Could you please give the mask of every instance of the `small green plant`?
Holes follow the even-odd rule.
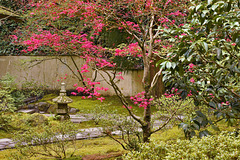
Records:
[[[110,106],[111,104],[111,103],[104,105],[94,105],[96,106],[92,109],[87,109],[83,111],[89,114],[85,114],[84,116],[89,119],[93,120],[93,122],[97,125],[99,125],[100,124],[102,119],[106,118],[110,112],[109,110],[105,109],[106,106]]]
[[[7,74],[7,75],[2,77],[0,80],[0,129],[5,131],[9,131],[9,128],[11,128],[11,124],[10,126],[11,120],[11,115],[7,113],[13,112],[15,110],[15,106],[16,100],[15,100],[13,95],[12,94],[14,86],[13,81],[14,83],[14,78]]]
[[[235,134],[230,134],[226,132],[222,132],[220,135],[210,136],[205,137],[201,139],[195,137],[190,140],[178,140],[173,143],[166,143],[162,142],[158,143],[142,144],[139,151],[134,151],[130,153],[123,157],[124,160],[137,160],[141,159],[148,160],[157,160],[161,159],[165,160],[174,159],[208,159],[212,160],[233,159],[240,159],[240,136],[236,136]]]
[[[210,134],[210,133],[207,129],[210,125],[214,130],[219,131],[219,130],[215,123],[214,125],[210,119],[210,118],[214,118],[208,110],[206,106],[202,105],[196,106],[194,103],[194,99],[188,97],[184,100],[181,99],[180,96],[175,95],[173,96],[169,96],[167,97],[163,96],[160,98],[154,101],[154,105],[155,105],[158,111],[157,113],[156,111],[156,117],[160,117],[164,118],[169,116],[171,112],[176,112],[175,121],[172,121],[172,125],[178,125],[180,129],[181,127],[183,130],[186,138],[190,139],[192,137],[199,133],[199,137],[205,136]],[[202,112],[198,111],[201,110]]]
[[[21,90],[23,94],[24,94],[26,98],[33,97],[38,96],[36,97],[43,96],[44,94],[44,88],[45,90],[47,86],[42,84],[39,84],[32,79],[33,80],[27,81],[28,80],[23,81],[22,86],[22,90]]]
[[[130,117],[129,117],[122,115],[114,114],[110,114],[112,115],[109,115],[103,119],[102,120],[103,128],[103,132],[108,136],[114,140],[118,143],[126,150],[139,150],[139,144],[142,143],[143,143],[142,130],[140,129],[140,125]],[[117,135],[117,136],[114,135],[118,134]]]
[[[49,121],[48,119],[49,118],[44,115],[39,113],[35,113],[33,114],[32,114],[28,117],[26,118],[26,122],[29,126],[34,127],[39,126],[37,125],[45,124],[47,125]]]
[[[181,121],[187,121],[192,118],[191,116],[197,108],[194,104],[194,103],[193,99],[189,98],[189,97],[184,100],[182,100],[179,96],[175,95],[170,97],[162,96],[161,98],[157,99],[153,102],[153,105],[156,107],[157,111],[155,114],[156,117],[160,116],[161,117],[164,119],[164,117],[168,117],[172,112],[176,112],[176,114],[175,119],[180,121],[174,121],[174,123]]]
[[[16,88],[15,78],[8,73],[0,79],[0,95],[1,93],[0,101],[0,105],[6,107],[4,106],[8,106],[9,109],[14,109],[14,107],[18,107],[22,105],[25,98],[25,96],[18,90]]]
[[[21,155],[27,158],[31,157],[35,157],[39,155],[45,156],[46,158],[48,157],[60,159],[68,158],[73,156],[76,150],[75,144],[76,138],[77,130],[74,124],[70,121],[57,123],[57,122],[52,121],[47,125],[44,124],[33,129],[31,129],[21,134],[17,134],[14,138],[15,143],[16,141],[16,146],[19,153]]]

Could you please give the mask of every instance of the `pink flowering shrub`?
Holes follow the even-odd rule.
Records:
[[[133,104],[140,106],[138,107],[143,107],[145,110],[147,106],[151,104],[151,101],[153,101],[153,98],[147,99],[145,97],[145,92],[144,91],[142,92],[137,94],[137,95],[130,97],[130,99],[135,103]]]

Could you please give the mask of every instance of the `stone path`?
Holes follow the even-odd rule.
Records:
[[[96,127],[94,128],[80,129],[76,136],[76,139],[79,140],[91,138],[95,138],[100,137],[105,135],[102,132],[102,128],[100,127]],[[15,147],[14,143],[11,139],[7,138],[3,138],[5,139],[0,139],[0,150],[9,149],[9,148],[13,148]],[[83,115],[70,115],[71,121],[75,123],[80,123],[82,122],[91,120],[91,118],[86,118],[91,116],[87,115],[89,116]],[[154,126],[158,126],[162,124],[164,122],[162,121],[156,121],[154,124]],[[112,134],[118,135],[122,133],[119,131],[114,131],[116,132],[112,132]],[[43,114],[49,117],[51,116],[55,116],[52,114]]]
[[[92,119],[89,117],[92,117],[88,115],[90,114],[79,114],[77,115],[70,115],[70,120],[74,123],[80,123],[85,121],[89,121]],[[53,116],[55,115],[53,114],[42,114],[48,117]]]
[[[78,140],[89,138],[96,138],[104,135],[102,133],[102,128],[100,127],[97,128],[93,128],[83,129],[79,130],[79,132],[76,137],[77,137]],[[10,148],[14,148],[14,146],[15,146],[13,141],[12,140],[8,138],[3,138],[5,139],[0,139],[0,150],[2,150]],[[70,115],[71,121],[75,123],[80,123],[85,121],[89,121],[91,119],[86,118],[86,116],[80,115]],[[49,117],[51,116],[55,116],[52,114],[43,114]]]
[[[77,133],[76,138],[78,140],[80,140],[90,138],[95,138],[103,136],[102,129],[103,128],[99,127],[97,128],[93,128],[83,129],[79,130],[79,133]],[[7,138],[3,138],[5,139],[0,139],[0,150],[8,149],[10,148],[14,148],[15,146],[14,142],[11,139]]]
[[[0,150],[6,149],[9,148],[14,148],[15,145],[14,144],[12,140],[7,138],[3,138],[5,139],[0,139]]]

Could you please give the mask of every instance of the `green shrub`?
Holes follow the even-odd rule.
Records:
[[[177,95],[173,95],[175,96],[167,97],[163,96],[153,101],[153,106],[156,107],[157,112],[154,114],[160,114],[161,116],[166,115],[166,116],[169,115],[169,112],[173,112],[176,111],[176,119],[180,120],[181,121],[188,121],[192,119],[195,115],[195,111],[202,109],[206,115],[208,112],[207,108],[204,106],[196,106],[194,103],[194,99],[187,97],[187,98],[183,100]],[[175,121],[174,123],[179,122]]]
[[[38,98],[36,100],[44,95],[44,90],[46,90],[47,86],[38,83],[33,80],[28,81],[26,80],[22,82],[22,89],[17,89],[17,84],[14,77],[8,73],[6,75],[0,78],[0,106],[7,106],[8,108],[12,107],[18,108],[22,106],[25,102],[23,101],[27,99],[27,98],[36,97]]]
[[[102,119],[102,124],[101,124],[103,128],[103,133],[105,134],[114,140],[118,143],[126,150],[139,150],[139,144],[144,142],[143,141],[142,130],[141,131],[140,126],[135,120],[134,122],[133,118],[122,115],[115,114],[111,114],[110,116],[109,114],[106,118]],[[114,135],[118,133],[118,136],[114,136]]]
[[[240,136],[235,137],[235,134],[230,134],[226,132],[222,132],[220,135],[210,136],[204,137],[201,139],[195,137],[190,140],[178,140],[174,143],[166,143],[162,142],[158,144],[154,143],[146,144],[142,144],[139,151],[134,151],[124,156],[123,160],[153,160],[166,159],[170,160],[181,159],[212,159],[216,160],[229,159],[240,159]]]
[[[25,96],[27,98],[37,96],[43,96],[44,94],[44,90],[46,90],[47,86],[42,84],[40,84],[36,82],[33,79],[31,80],[28,81],[28,80],[23,81],[22,85],[22,89],[21,91]]]
[[[18,107],[22,105],[25,98],[25,96],[18,90],[16,88],[15,78],[8,73],[5,76],[1,77],[0,82],[0,106],[2,107],[6,107],[9,112],[9,110],[14,111],[12,110],[16,108],[14,107]]]
[[[0,80],[0,130],[8,131],[11,126],[10,124],[11,122],[11,115],[7,113],[12,112],[15,110],[15,105],[16,101],[12,94],[14,86],[13,84],[14,80],[15,79],[8,74],[7,75],[2,77]]]
[[[45,115],[38,113],[33,113],[35,114],[31,114],[26,120],[26,123],[31,126],[33,127],[36,126],[44,124],[48,124],[48,117],[45,116]]]
[[[75,144],[76,140],[77,129],[73,123],[69,121],[65,122],[57,123],[55,121],[51,121],[48,125],[44,125],[44,124],[35,128],[29,130],[23,133],[18,133],[14,138],[14,142],[16,143],[16,147],[18,151],[19,152],[15,154],[17,155],[21,155],[25,157],[26,158],[35,157],[39,155],[45,156],[46,158],[50,158],[63,159],[68,157],[72,157],[76,150]]]

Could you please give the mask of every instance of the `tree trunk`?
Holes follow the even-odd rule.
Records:
[[[165,91],[165,87],[163,82],[162,80],[162,76],[163,78],[162,73],[160,77],[159,76],[158,82],[157,82],[155,87],[152,91],[152,95],[155,97],[159,97],[158,98],[162,96],[163,95]],[[156,67],[156,63],[160,60],[158,57],[157,60],[156,58],[152,64],[151,63],[150,70],[150,79],[152,82],[154,75],[155,77],[155,74],[161,69],[158,67]]]
[[[151,105],[149,104],[144,111],[144,119],[145,123],[142,127],[143,133],[143,142],[150,142],[151,130]]]
[[[143,126],[142,124],[143,136],[143,142],[150,142],[151,130],[151,104],[148,104],[145,109],[144,111],[144,115],[143,119],[145,123],[144,124]],[[151,93],[149,93],[150,91],[149,92],[150,86],[150,63],[145,63],[144,69],[143,84],[145,92],[145,99],[149,100],[151,97],[150,98]]]

